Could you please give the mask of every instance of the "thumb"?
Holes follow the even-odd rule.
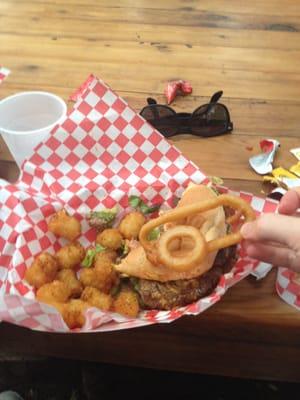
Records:
[[[296,213],[297,210],[300,206],[300,190],[299,188],[295,188],[295,189],[288,191],[282,198],[279,204],[278,210],[280,214],[292,215]]]
[[[300,247],[300,219],[290,216],[274,214],[264,214],[254,221],[244,224],[241,229],[241,233],[244,239],[246,239],[257,242],[277,242],[292,248],[296,249]]]

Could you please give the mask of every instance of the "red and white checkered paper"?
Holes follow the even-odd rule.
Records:
[[[287,303],[300,311],[300,275],[286,268],[278,268],[276,285],[276,289],[279,296]]]
[[[0,319],[36,330],[63,332],[70,332],[59,314],[54,308],[35,301],[33,289],[23,281],[25,271],[41,251],[53,253],[67,242],[62,239],[58,239],[48,232],[47,223],[52,214],[63,207],[81,220],[83,233],[79,239],[80,243],[86,247],[95,242],[96,232],[88,226],[85,216],[92,210],[117,205],[121,208],[126,208],[129,195],[139,195],[150,203],[164,203],[171,206],[174,198],[180,195],[189,182],[200,183],[208,183],[208,178],[176,148],[170,144],[124,101],[103,82],[92,76],[88,80],[75,95],[78,99],[73,109],[63,123],[51,133],[49,139],[39,145],[30,159],[24,163],[19,181],[14,185],[0,180],[0,214]],[[258,266],[258,262],[251,260],[240,252],[240,257],[232,271],[223,276],[218,286],[211,295],[189,306],[169,311],[160,311],[156,310],[141,312],[137,319],[130,320],[114,313],[105,313],[93,308],[89,309],[86,314],[86,325],[80,331],[106,331],[132,328],[162,322],[170,322],[186,314],[197,315],[221,299],[228,288],[244,278]],[[247,199],[258,212],[275,212],[277,202],[261,199],[246,193],[233,193]]]

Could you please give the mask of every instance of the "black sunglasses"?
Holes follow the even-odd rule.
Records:
[[[140,115],[144,118],[165,137],[170,137],[179,134],[192,134],[197,136],[208,137],[216,136],[231,132],[233,129],[233,124],[230,120],[229,112],[226,106],[218,102],[224,92],[220,91],[212,95],[210,102],[199,107],[192,113],[186,113],[184,112],[178,113],[169,106],[157,104],[156,100],[149,98],[147,100],[148,105],[141,110]]]

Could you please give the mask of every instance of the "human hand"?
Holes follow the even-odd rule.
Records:
[[[300,218],[295,216],[297,209],[300,208],[300,188],[296,188],[287,192],[281,199],[278,210],[279,214],[263,214],[257,219],[242,226],[241,233],[244,238],[243,246],[246,252],[251,257],[278,266],[286,267],[294,270],[300,273]]]

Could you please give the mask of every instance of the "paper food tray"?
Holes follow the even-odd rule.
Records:
[[[72,97],[78,100],[64,122],[51,133],[50,137],[36,148],[32,157],[24,163],[18,182],[14,185],[0,179],[0,320],[41,331],[70,332],[60,314],[53,308],[35,301],[33,289],[23,280],[25,271],[31,264],[36,256],[44,250],[54,254],[66,241],[55,237],[47,228],[47,223],[54,212],[63,208],[80,219],[82,226],[82,234],[78,241],[86,248],[94,242],[96,233],[88,224],[85,218],[90,211],[104,207],[112,207],[117,204],[120,209],[127,207],[129,195],[141,196],[151,203],[164,203],[171,206],[174,197],[179,197],[189,182],[208,184],[209,180],[202,171],[173,146],[103,82],[92,75]],[[137,319],[130,320],[117,314],[90,308],[86,314],[86,325],[74,332],[119,330],[164,322],[171,322],[185,314],[197,315],[221,299],[227,289],[241,280],[259,266],[258,262],[246,257],[240,250],[240,256],[233,270],[222,277],[217,287],[212,294],[188,306],[169,311],[142,311]],[[229,192],[248,200],[257,212],[275,212],[277,205],[275,201],[262,199],[246,192]]]

